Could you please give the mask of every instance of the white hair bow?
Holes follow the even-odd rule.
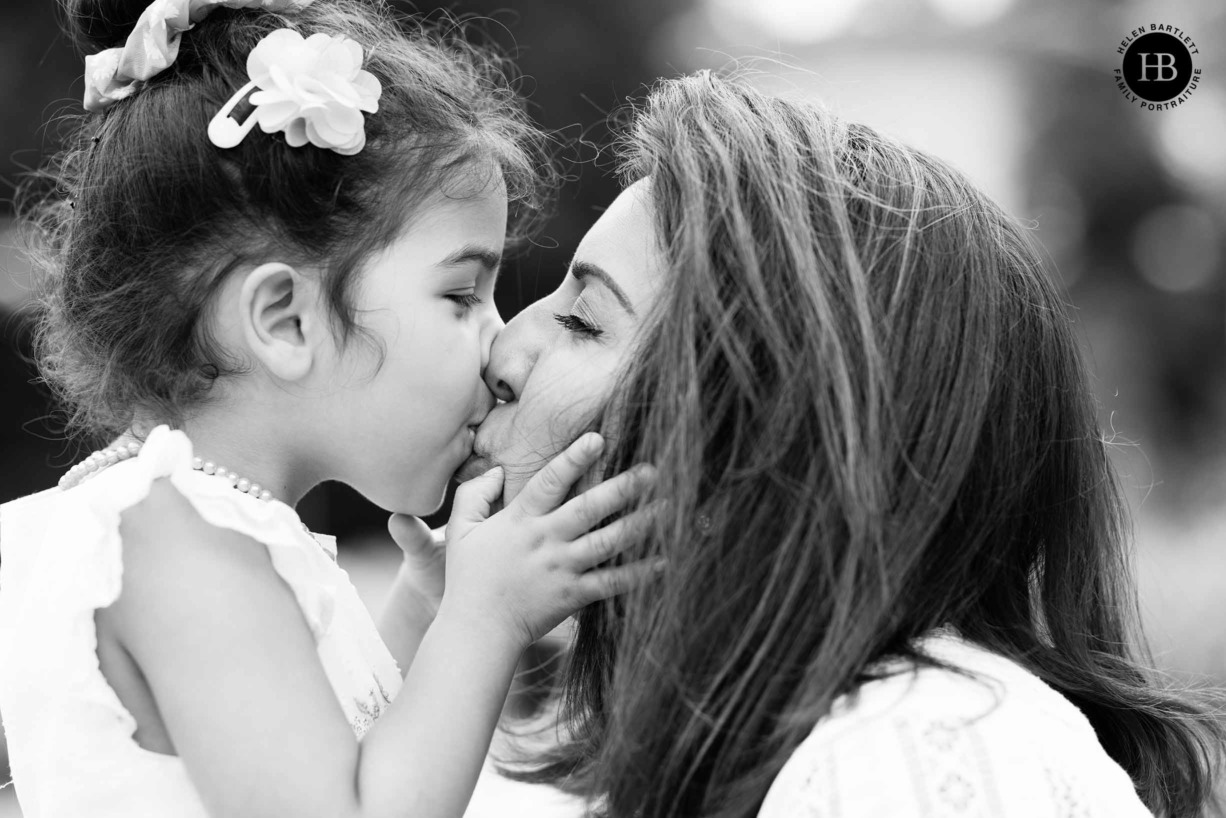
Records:
[[[101,111],[113,103],[134,93],[136,82],[147,80],[169,67],[177,57],[181,35],[218,7],[239,8],[257,8],[275,11],[304,8],[314,0],[155,0],[141,15],[123,47],[109,49],[86,57],[84,108],[94,112]]]

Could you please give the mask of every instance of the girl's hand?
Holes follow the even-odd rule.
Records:
[[[396,582],[416,598],[422,609],[429,611],[432,617],[438,609],[444,590],[446,553],[445,542],[445,528],[430,530],[421,519],[411,515],[394,514],[389,518],[388,529],[394,541],[402,551],[405,556]]]
[[[603,441],[598,434],[590,433],[580,438],[531,479],[522,492],[502,510],[490,516],[491,505],[502,495],[503,473],[498,467],[462,485],[457,492],[449,524],[444,594],[441,609],[485,629],[508,627],[506,636],[521,647],[531,644],[576,611],[593,602],[622,593],[648,579],[661,565],[645,561],[603,569],[596,567],[644,539],[656,508],[652,504],[593,531],[604,518],[624,509],[653,485],[654,469],[642,464],[614,477],[561,504],[573,486],[601,456]]]

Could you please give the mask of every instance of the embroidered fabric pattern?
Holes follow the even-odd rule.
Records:
[[[920,640],[924,650],[944,664],[967,672],[931,667],[909,669],[864,685],[854,696],[841,697],[786,763],[765,797],[758,818],[877,818],[1151,818],[1123,769],[1103,751],[1089,722],[1071,703],[1019,665],[946,633]]]
[[[1056,805],[1058,814],[1063,818],[1092,818],[1092,814],[1081,796],[1077,782],[1065,771],[1048,766],[1045,770],[1050,790],[1052,802]]]
[[[989,818],[1005,814],[992,780],[992,773],[986,749],[973,723],[959,723],[939,719],[920,724],[904,718],[894,723],[894,731],[907,756],[911,782],[925,815],[972,816],[976,818]]]
[[[354,705],[358,713],[351,721],[351,725],[357,738],[360,740],[379,718],[392,701],[392,697],[385,689],[382,684],[376,676],[373,680],[375,686],[369,691],[367,699],[354,698]]]

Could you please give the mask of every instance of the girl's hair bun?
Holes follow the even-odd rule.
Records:
[[[61,0],[66,12],[66,23],[69,34],[82,51],[90,53],[109,48],[122,46],[139,18],[152,0]]]

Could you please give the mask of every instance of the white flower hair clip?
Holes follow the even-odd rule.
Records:
[[[257,123],[264,133],[285,132],[287,143],[297,148],[308,143],[347,156],[362,151],[366,141],[364,113],[375,113],[383,87],[374,75],[362,69],[363,51],[358,43],[345,37],[318,33],[305,38],[292,29],[279,29],[264,37],[248,55],[247,69],[250,80],[227,101],[209,123],[208,136],[213,145],[225,149],[236,147]],[[230,114],[254,87],[259,89],[249,96],[255,110],[240,124]]]

